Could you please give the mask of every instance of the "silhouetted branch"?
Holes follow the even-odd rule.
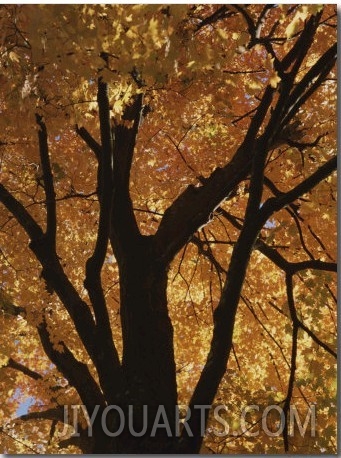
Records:
[[[30,412],[19,416],[13,419],[14,424],[15,423],[20,421],[43,420],[56,420],[62,422],[64,422],[64,406],[58,406],[58,407],[46,409],[47,410]]]
[[[77,360],[64,342],[59,341],[57,345],[61,348],[56,349],[52,341],[51,340],[46,321],[46,317],[44,317],[42,322],[38,325],[37,329],[45,352],[49,358],[68,381],[70,385],[74,386],[78,393],[82,401],[87,407],[90,410],[94,409],[96,405],[105,405],[104,397],[92,376],[87,365]]]
[[[92,316],[88,306],[80,297],[61,267],[60,263],[55,254],[51,253],[51,247],[46,245],[43,232],[41,228],[32,217],[20,202],[0,183],[0,199],[7,209],[16,219],[31,239],[29,246],[43,267],[42,275],[48,284],[50,284],[61,300],[73,320],[76,329],[84,345],[93,361],[96,361],[96,355],[93,338],[94,324]]]
[[[319,25],[319,21],[322,14],[322,10],[316,15],[312,15],[306,23],[302,32],[299,36],[294,45],[290,50],[285,56],[280,63],[281,71],[285,73],[292,64],[292,67],[286,77],[293,80],[295,78],[304,58],[312,44],[316,30]]]
[[[114,128],[114,136],[115,138],[113,156],[114,164],[113,174],[115,191],[111,215],[111,224],[110,241],[112,248],[119,263],[125,257],[127,252],[133,248],[134,244],[139,244],[142,238],[136,221],[129,189],[130,173],[134,154],[134,150],[141,119],[143,106],[143,94],[140,93],[133,96],[132,100],[125,108],[120,122],[115,123]]]
[[[287,101],[287,114],[282,121],[282,125],[288,124],[293,117],[295,116],[299,109],[320,86],[321,84],[330,72],[335,64],[336,59],[337,47],[335,44],[329,48],[307,72],[302,78],[298,84],[296,84],[290,95],[286,93]]]
[[[336,359],[337,357],[337,353],[334,351],[326,344],[317,337],[315,333],[308,328],[302,321],[298,319],[298,326],[308,334],[315,343],[321,347],[327,352],[331,355]]]
[[[46,197],[46,208],[47,214],[46,235],[45,235],[53,253],[56,251],[56,233],[57,227],[56,204],[56,196],[54,188],[53,177],[49,155],[47,131],[45,123],[40,115],[36,114],[36,121],[39,127],[38,133],[40,158],[43,175],[44,189]]]
[[[297,315],[295,307],[293,291],[292,275],[288,274],[286,277],[286,287],[289,310],[293,328],[292,331],[292,346],[291,355],[290,372],[288,384],[287,393],[284,403],[283,409],[284,419],[283,437],[284,441],[284,447],[285,453],[289,451],[289,427],[288,415],[290,407],[290,403],[293,395],[294,384],[295,380],[296,367],[297,351],[298,327],[299,328]]]
[[[95,140],[87,130],[86,128],[82,127],[79,128],[77,124],[76,127],[76,132],[84,141],[94,153],[98,161],[99,161],[102,155],[102,148],[100,144]]]
[[[107,399],[113,400],[120,388],[121,381],[120,374],[120,364],[118,354],[114,344],[106,302],[102,286],[101,271],[105,260],[111,227],[111,216],[114,190],[113,175],[113,143],[110,116],[110,110],[107,84],[100,79],[98,83],[98,92],[97,96],[99,111],[101,138],[101,153],[98,172],[98,190],[100,206],[98,229],[95,245],[93,253],[86,263],[86,274],[84,285],[88,292],[93,308],[96,322],[94,339],[96,343],[97,361],[97,368],[101,385]],[[106,376],[110,373],[111,377]]]
[[[22,204],[0,183],[0,201],[4,204],[7,209],[15,218],[25,231],[31,240],[38,240],[43,238],[43,232],[41,228],[32,217]]]
[[[264,151],[264,142],[256,140],[259,128],[266,115],[272,99],[273,91],[269,86],[265,91],[262,99],[250,124],[247,135],[230,162],[224,168],[218,168],[206,179],[202,183],[201,187],[188,186],[165,212],[155,236],[156,240],[156,246],[160,248],[160,258],[168,263],[194,232],[208,221],[210,213],[232,192],[238,183],[246,178],[251,169],[252,156],[256,155],[257,149]]]
[[[294,188],[278,197],[270,198],[265,202],[260,211],[262,215],[263,220],[266,221],[274,212],[278,211],[312,189],[324,179],[328,177],[332,172],[336,170],[337,162],[337,158],[338,157],[334,156],[320,167],[311,175]]]
[[[37,372],[30,369],[24,365],[16,361],[11,358],[10,357],[6,365],[2,367],[7,367],[21,372],[25,375],[35,380],[40,380],[44,377],[43,376]]]
[[[321,239],[315,232],[312,228],[310,224],[308,224],[308,229],[311,234],[315,240],[316,240],[319,245],[323,250],[328,258],[332,261],[334,261],[334,258],[328,253],[324,244]]]
[[[196,30],[197,31],[206,26],[217,22],[225,18],[233,15],[234,13],[231,11],[229,11],[227,5],[222,5],[224,6],[219,7],[216,11],[202,20],[197,27]]]
[[[91,277],[99,277],[100,272],[104,262],[106,253],[110,229],[110,217],[112,204],[113,186],[112,178],[113,144],[110,120],[110,113],[107,84],[99,80],[98,87],[98,101],[102,144],[101,151],[101,158],[99,165],[98,183],[100,200],[100,211],[97,237],[94,252],[87,264],[87,277],[91,272]],[[86,278],[85,283],[89,283]]]

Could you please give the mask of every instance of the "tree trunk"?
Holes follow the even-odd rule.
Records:
[[[174,452],[177,441],[176,411],[177,401],[176,370],[173,343],[173,328],[168,314],[167,303],[167,266],[159,262],[152,249],[151,238],[141,236],[138,246],[134,245],[119,261],[120,277],[121,303],[120,309],[122,326],[123,348],[122,370],[124,379],[123,392],[118,397],[118,404],[124,414],[125,427],[117,438],[116,445],[107,443],[114,450],[108,451],[106,445],[99,440],[94,453],[107,453],[111,452],[128,453],[169,453]],[[111,423],[114,431],[118,430],[121,421],[117,412],[112,411],[113,416],[107,423]],[[140,437],[136,437],[145,427],[147,431]],[[129,426],[129,417],[132,422]],[[166,422],[167,426],[162,427]],[[155,423],[161,427],[156,427]]]

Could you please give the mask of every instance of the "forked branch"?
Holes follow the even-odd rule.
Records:
[[[118,354],[113,341],[109,316],[101,280],[101,272],[106,255],[111,227],[111,216],[114,194],[113,171],[113,143],[110,116],[110,110],[107,84],[100,78],[98,82],[98,91],[97,98],[99,110],[101,141],[100,155],[98,169],[99,219],[98,228],[94,251],[86,264],[86,274],[84,285],[88,292],[94,311],[96,323],[94,339],[96,347],[97,367],[101,385],[108,399],[112,399],[119,389],[120,379],[120,364]],[[108,378],[108,373],[113,374]]]

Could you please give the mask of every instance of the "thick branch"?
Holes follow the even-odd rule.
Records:
[[[133,97],[132,103],[125,108],[121,122],[116,124],[114,128],[114,135],[115,139],[114,150],[114,182],[115,190],[113,206],[111,217],[111,232],[110,239],[113,250],[119,263],[123,260],[127,252],[132,249],[133,245],[140,242],[141,236],[136,220],[130,195],[129,188],[130,173],[136,140],[142,113],[143,94],[138,94]]]
[[[4,186],[0,183],[0,198],[2,202],[23,228],[31,239],[29,246],[43,267],[42,276],[50,289],[55,291],[66,308],[74,323],[76,329],[98,372],[102,386],[109,395],[109,399],[116,395],[119,389],[120,378],[116,375],[119,369],[119,359],[113,344],[107,311],[103,306],[100,323],[107,322],[101,331],[99,326],[95,327],[91,312],[87,304],[82,300],[66,275],[49,240],[45,235],[40,227],[24,207]],[[53,238],[53,215],[50,221],[51,233]],[[75,384],[78,378],[74,374],[74,380]],[[39,333],[42,339],[43,334]]]
[[[260,141],[259,151],[256,149],[252,163],[252,168],[250,188],[250,193],[246,210],[244,223],[237,242],[234,247],[223,290],[219,303],[214,312],[214,326],[209,355],[190,402],[189,407],[193,413],[188,423],[194,435],[188,438],[186,429],[181,437],[185,444],[191,444],[195,452],[198,452],[201,444],[200,433],[201,413],[195,411],[195,406],[212,404],[222,377],[225,372],[228,359],[233,345],[232,341],[235,319],[243,284],[252,250],[262,226],[262,221],[259,217],[259,206],[261,201],[263,176],[266,157],[263,141]]]
[[[46,322],[44,317],[43,322],[38,325],[37,329],[45,352],[51,361],[55,364],[58,369],[69,382],[77,391],[83,403],[90,409],[94,409],[96,405],[105,406],[105,401],[101,392],[97,384],[93,378],[86,364],[79,362],[68,348],[62,341],[57,344],[63,348],[59,349],[55,349],[51,341]]]
[[[35,240],[42,239],[44,235],[42,229],[36,222],[22,204],[0,183],[0,200],[11,214],[13,215],[25,231],[31,240]]]
[[[96,322],[95,335],[97,358],[97,368],[99,375],[101,385],[108,399],[112,399],[119,389],[119,380],[120,364],[118,355],[113,340],[108,312],[101,281],[101,272],[107,251],[107,247],[109,238],[114,189],[113,184],[112,164],[113,158],[113,145],[110,118],[110,111],[107,84],[99,79],[97,101],[98,99],[101,136],[101,141],[102,145],[99,166],[98,180],[100,211],[97,237],[94,251],[92,255],[88,260],[86,264],[86,276],[84,285],[88,292],[94,311]]]
[[[294,45],[291,49],[285,56],[280,63],[281,71],[286,71],[295,61],[295,64],[289,73],[291,79],[295,78],[304,58],[310,47],[313,42],[313,40],[316,30],[318,27],[320,18],[322,14],[322,11],[315,16],[311,16],[306,23],[304,28],[302,32],[299,36]]]
[[[40,158],[43,175],[44,187],[46,198],[47,223],[46,230],[46,238],[54,252],[56,248],[56,228],[57,224],[56,211],[56,196],[54,188],[53,177],[50,161],[48,145],[47,129],[45,123],[40,115],[36,114],[36,120],[39,127],[38,133]]]
[[[165,212],[155,236],[155,243],[160,252],[159,257],[166,263],[170,262],[177,252],[198,229],[207,222],[211,213],[232,192],[236,185],[250,173],[253,156],[257,155],[257,149],[264,151],[264,145],[268,146],[270,142],[266,135],[256,141],[256,136],[271,104],[273,93],[272,87],[268,87],[265,91],[263,97],[251,122],[246,137],[230,162],[223,168],[217,168],[203,183],[200,187],[189,186],[173,203]]]
[[[222,296],[214,313],[214,327],[210,350],[206,363],[192,397],[190,404],[191,410],[196,405],[211,405],[222,377],[225,372],[227,363],[232,346],[233,328],[241,291],[251,253],[259,232],[271,214],[280,209],[314,187],[334,170],[336,166],[336,158],[333,158],[321,167],[313,174],[289,192],[278,197],[269,199],[257,213],[255,213],[254,205],[248,205],[242,230],[233,251]],[[199,412],[193,414],[189,421],[190,428],[200,436],[199,431],[201,418]],[[198,450],[201,443],[201,439],[189,438],[185,429],[182,438],[186,451],[186,444],[190,443]],[[294,367],[295,357],[295,343],[293,343],[292,367]],[[296,320],[295,325],[297,329],[299,325]],[[260,178],[256,173],[254,179]],[[248,217],[252,215],[252,220]],[[250,195],[249,200],[253,198]]]
[[[317,89],[321,82],[333,67],[335,60],[335,50],[333,46],[324,54],[295,87],[293,81],[287,80],[280,90],[280,95],[262,136],[256,142],[256,137],[272,99],[273,92],[272,88],[266,88],[262,100],[252,120],[247,134],[243,143],[236,153],[232,161],[222,169],[216,169],[200,188],[190,186],[180,195],[166,211],[156,234],[156,243],[162,253],[162,258],[168,263],[175,254],[186,242],[191,235],[208,220],[210,214],[223,199],[228,197],[234,186],[247,176],[251,168],[251,158],[256,152],[257,147],[267,150],[274,145],[284,129],[292,119],[299,108]]]
[[[99,277],[100,272],[104,262],[105,258],[110,230],[110,216],[112,204],[113,187],[112,178],[113,143],[110,122],[110,113],[107,84],[99,80],[98,87],[98,93],[97,100],[98,100],[100,124],[102,149],[99,164],[99,173],[98,177],[99,181],[100,209],[98,231],[94,253],[88,261],[87,267],[93,277]]]
[[[63,270],[57,257],[51,250],[50,246],[46,241],[43,232],[39,226],[20,202],[13,197],[1,183],[0,185],[0,197],[5,206],[13,215],[26,232],[31,239],[30,247],[33,252],[43,267],[42,276],[58,295],[68,312],[75,325],[76,330],[96,367],[99,372],[107,372],[111,366],[105,363],[102,356],[102,341],[96,338],[96,330],[92,315],[88,306],[80,297]]]

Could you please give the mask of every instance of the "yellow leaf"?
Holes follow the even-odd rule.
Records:
[[[226,40],[228,37],[227,33],[223,30],[219,28],[218,29],[217,31],[218,33],[222,39]]]
[[[13,51],[10,51],[8,55],[11,61],[15,62],[19,62],[19,57],[17,53]]]
[[[149,23],[149,32],[151,36],[154,43],[155,44],[160,44],[159,42],[158,25],[158,20],[153,18],[152,18]]]
[[[0,368],[3,367],[5,367],[7,364],[9,359],[8,356],[5,355],[0,353]]]
[[[291,39],[296,32],[299,26],[300,22],[305,20],[307,17],[309,13],[308,9],[305,5],[301,10],[297,11],[293,19],[287,27],[285,31],[286,37]]]
[[[121,113],[123,109],[123,105],[122,100],[116,100],[114,103],[113,107],[113,111],[116,113]]]
[[[270,78],[269,82],[270,82],[271,87],[276,88],[278,84],[281,80],[281,79],[278,75],[276,71]]]

